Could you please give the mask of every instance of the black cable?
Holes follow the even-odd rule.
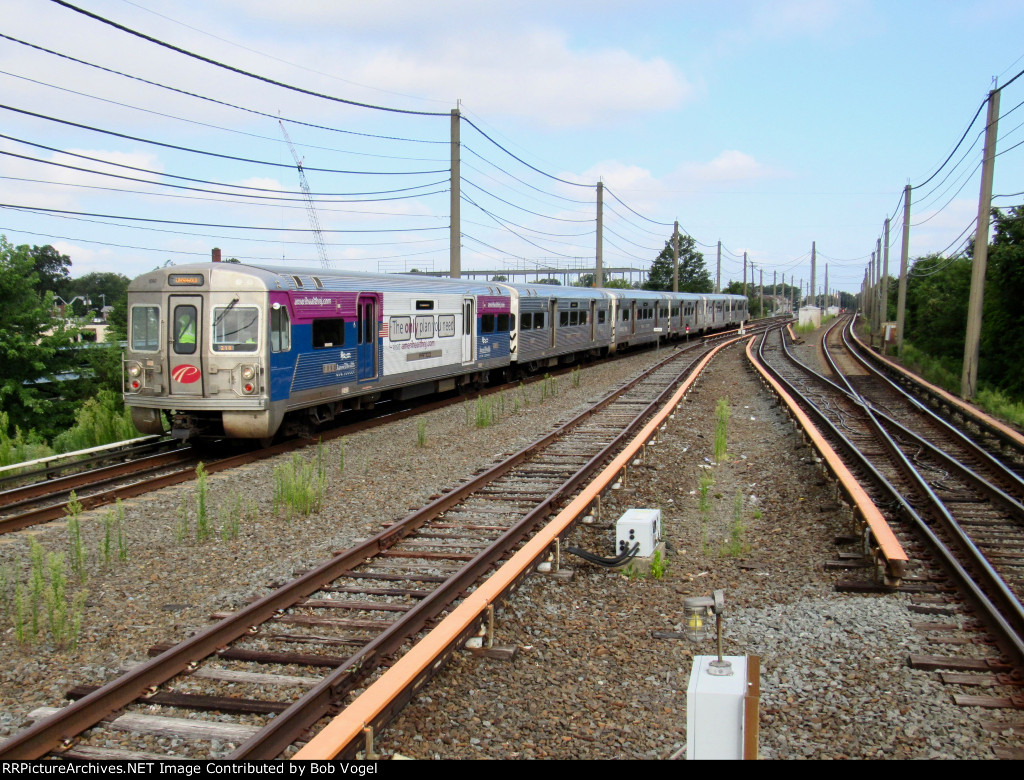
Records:
[[[30,111],[0,104],[0,109],[68,126],[115,137],[175,150],[222,159],[280,168],[295,169],[294,164],[265,161],[240,157],[186,147],[125,134]],[[380,171],[358,171],[331,169],[308,166],[302,166],[307,171],[352,175],[422,175],[448,173],[450,169],[402,172]]]
[[[628,205],[605,185],[604,190],[629,211],[639,217],[654,224],[671,227],[675,228],[675,223],[667,223],[658,221],[645,216],[641,214]],[[681,228],[680,230],[687,235],[691,235]]]
[[[229,197],[223,198],[208,198],[171,193],[153,192],[137,189],[130,189],[64,182],[0,175],[0,180],[18,181],[53,186],[96,190],[148,197],[169,198],[181,200],[288,209],[306,210],[309,201],[300,198],[292,199],[276,199],[259,196],[244,196],[256,197],[273,202],[250,202],[237,200],[234,193],[218,193]],[[331,213],[362,214],[378,216],[422,218],[436,219],[438,216],[432,214],[366,210],[362,209],[337,209],[320,207],[318,211]],[[350,201],[340,201],[313,199],[312,203],[321,204],[346,203]],[[292,203],[301,203],[304,205],[288,205]]]
[[[550,179],[572,186],[587,188],[595,187],[591,184],[583,184],[566,180],[537,168],[516,155],[493,139],[471,120],[463,115],[460,115],[460,119],[464,121],[474,128],[486,139],[517,161],[534,171]],[[52,0],[55,2],[60,2],[63,0]]]
[[[504,223],[497,217],[478,206],[477,204],[467,198],[467,200],[482,211],[489,216],[503,228],[508,232],[525,242],[535,247],[559,256],[568,258],[571,255],[566,255],[539,244],[521,235]],[[574,246],[572,243],[568,245]]]
[[[602,557],[583,549],[575,547],[567,547],[565,551],[592,563],[607,568],[614,568],[622,565],[628,562],[637,556],[640,547],[639,543],[635,543],[631,549],[622,552],[613,558],[606,558]]]
[[[982,110],[988,101],[988,96],[982,101],[970,123],[957,143],[946,159],[930,177],[920,184],[911,187],[912,190],[922,187],[928,183],[937,176],[957,151],[976,121]]]
[[[449,112],[431,112],[397,108],[365,103],[337,97],[291,85],[235,67],[187,50],[145,34],[94,13],[85,10],[63,0],[51,0],[52,2],[75,12],[146,41],[178,53],[237,74],[299,93],[348,105],[400,114],[444,117],[449,116]]]
[[[106,160],[35,143],[0,133],[0,137],[34,147],[107,165],[169,178],[227,188],[253,190],[257,192],[278,192],[284,195],[296,195],[301,196],[306,194],[298,191],[278,190],[219,182],[175,175]],[[262,196],[243,193],[231,193],[173,184],[89,169],[11,152],[0,150],[0,154],[43,164],[94,174],[172,188],[220,194],[234,194],[240,197],[282,200],[294,200],[277,196]],[[416,190],[448,183],[448,179],[436,182],[391,190],[348,193],[328,193],[316,192],[309,195],[324,197],[357,197],[363,195],[381,195]],[[370,198],[351,201],[324,201],[327,202],[368,202],[403,199],[437,193],[415,193],[411,195],[389,198]]]
[[[467,179],[463,176],[462,183],[467,184],[492,198],[512,207],[529,214],[554,221],[569,222],[575,223],[594,222],[596,217],[581,219],[574,219],[554,217],[530,210],[509,201],[505,200]]]
[[[516,194],[548,207],[555,208],[562,212],[579,214],[586,213],[581,210],[574,210],[570,211],[561,205],[553,203],[535,196],[530,193],[523,193],[508,183],[500,180],[486,171],[462,159],[461,166],[463,170],[469,170],[476,173],[499,186],[509,190]],[[593,221],[595,217],[589,216],[580,221]],[[594,204],[581,201],[574,201],[588,205],[593,206]]]
[[[272,137],[178,116],[137,106],[60,86],[6,71],[0,69],[0,74],[52,89],[123,108],[194,125],[279,144],[286,144],[285,138]],[[387,155],[349,150],[306,143],[295,144],[302,148],[357,156],[408,161],[447,162],[445,159]]]
[[[532,189],[538,192],[552,196],[571,203],[587,205],[592,205],[592,201],[586,201],[570,198],[548,190],[544,190],[516,176],[477,152],[467,145],[461,143],[460,148],[469,152],[481,160],[487,163],[511,178]]]
[[[151,222],[163,224],[230,229],[309,233],[317,231],[309,229],[257,226],[231,225],[173,220],[105,214],[38,207],[16,204],[0,203],[0,208],[6,208],[21,211],[96,217],[108,219],[131,221]],[[449,227],[425,227],[423,228],[377,229],[324,229],[319,232],[348,234],[353,233],[376,233],[417,232],[433,230],[447,230]]]
[[[581,237],[595,234],[597,229],[581,233],[556,233],[543,231],[500,218],[489,210],[485,209],[465,194],[462,194],[460,199],[470,204],[495,220],[500,220],[520,229],[546,236],[551,236],[564,238],[571,237]]]
[[[22,40],[0,32],[0,38],[64,59],[95,69],[150,85],[162,89],[255,115],[307,127],[349,135],[412,143],[439,144],[449,145],[450,141],[438,141],[372,134],[340,129],[283,117],[201,95],[146,79],[93,63]]]

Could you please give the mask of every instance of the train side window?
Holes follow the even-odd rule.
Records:
[[[545,329],[545,312],[538,312],[534,314],[534,320],[533,329]]]
[[[497,332],[508,332],[510,329],[509,325],[510,323],[510,314],[498,314],[496,322],[496,328]]]
[[[160,310],[158,306],[133,306],[131,312],[131,351],[153,352],[158,351],[160,346],[159,329]]]
[[[606,320],[606,310],[602,309],[597,312],[598,320],[598,324],[604,324]]]
[[[563,327],[569,325],[569,312],[565,311],[561,311],[559,318],[559,325]]]
[[[437,319],[437,333],[439,338],[454,337],[456,333],[456,320],[455,315],[439,315]]]
[[[344,346],[345,340],[344,326],[346,321],[342,318],[324,318],[312,320],[312,345],[314,349]]]
[[[579,318],[579,311],[573,311],[569,313],[569,325],[580,325]]]
[[[625,308],[623,309],[622,310],[622,320],[627,322],[630,318],[630,314],[629,309]]]
[[[196,350],[197,322],[197,308],[192,305],[177,305],[174,310],[172,325],[172,341],[173,351],[177,354],[194,354]]]
[[[533,325],[533,314],[529,312],[521,313],[521,330],[527,330],[532,329]]]
[[[270,311],[271,345],[271,352],[286,352],[291,350],[291,338],[290,319],[287,308],[278,304],[274,304]]]
[[[415,330],[417,339],[430,339],[434,337],[434,320],[433,316],[417,316],[415,319]]]
[[[495,315],[491,314],[484,314],[481,318],[481,333],[493,333],[495,329]]]
[[[680,310],[678,306],[673,306],[671,312],[671,316],[674,318],[678,317],[679,315]]]
[[[410,317],[404,316],[401,317],[393,316],[389,318],[388,334],[390,341],[395,342],[408,341],[411,337],[412,326]]]

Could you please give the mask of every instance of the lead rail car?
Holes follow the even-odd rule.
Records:
[[[183,439],[208,436],[270,440],[283,426],[290,432],[331,419],[343,410],[368,406],[383,398],[405,399],[483,384],[493,372],[510,375],[588,356],[598,356],[638,343],[742,323],[747,318],[744,296],[683,294],[480,282],[402,275],[379,275],[323,270],[265,267],[216,262],[157,269],[134,280],[128,290],[129,336],[125,360],[124,398],[137,428],[144,433],[163,433],[163,413],[171,415],[173,436]]]

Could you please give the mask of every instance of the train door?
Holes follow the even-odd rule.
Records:
[[[635,300],[630,302],[630,335],[634,335],[636,331],[637,304]]]
[[[375,380],[378,375],[378,296],[374,294],[368,294],[360,293],[357,299],[357,345],[356,349],[357,375],[357,381]]]
[[[597,302],[593,300],[590,303],[589,311],[590,333],[590,341],[592,342],[596,341],[597,336],[596,323],[597,318],[596,313]]]
[[[202,359],[204,338],[202,297],[191,295],[170,295],[169,300],[170,317],[169,322],[170,328],[168,358],[169,391],[171,395],[182,396],[202,396],[204,392],[203,363]]]
[[[557,342],[556,337],[556,331],[558,320],[558,309],[557,311],[558,303],[557,299],[550,299],[548,307],[548,317],[550,325],[550,349],[555,350]]]
[[[473,363],[474,359],[475,327],[476,319],[475,315],[474,298],[470,297],[465,297],[463,303],[463,325],[462,348],[462,360],[463,364]]]

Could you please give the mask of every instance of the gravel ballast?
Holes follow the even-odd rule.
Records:
[[[485,660],[461,651],[377,740],[378,752],[424,758],[667,758],[685,746],[686,686],[692,655],[713,653],[713,644],[652,639],[651,632],[679,630],[682,598],[724,588],[726,598],[725,651],[762,656],[761,755],[766,758],[992,758],[994,748],[1021,748],[1020,730],[987,731],[983,721],[1021,722],[1011,714],[956,706],[936,674],[908,669],[909,653],[988,656],[991,648],[935,646],[915,628],[907,595],[851,596],[832,592],[837,575],[823,570],[823,561],[836,556],[835,536],[854,531],[849,511],[836,502],[834,488],[783,412],[752,374],[739,350],[731,347],[709,367],[652,453],[605,505],[605,525],[630,507],[661,507],[668,550],[668,571],[662,579],[611,573],[567,557],[577,576],[569,582],[535,576],[499,611],[497,642],[520,647],[513,661]],[[265,461],[210,478],[210,502],[217,529],[238,504],[245,515],[237,539],[194,541],[195,484],[176,486],[125,503],[128,562],[102,562],[104,509],[83,515],[88,597],[77,649],[56,650],[47,638],[31,646],[18,645],[10,616],[15,582],[27,582],[28,539],[33,536],[48,552],[69,551],[67,524],[58,523],[0,538],[0,562],[7,570],[0,699],[0,738],[22,728],[33,707],[58,705],[71,685],[106,682],[156,643],[180,639],[206,625],[209,613],[236,606],[367,536],[566,419],[656,359],[651,353],[584,369],[580,388],[562,378],[558,396],[541,402],[538,388],[527,389],[531,403],[514,411],[511,393],[501,422],[483,430],[471,425],[472,410],[463,404],[426,415],[425,447],[418,447],[416,418],[323,445],[322,457],[333,473],[329,495],[319,513],[286,521],[271,512],[275,461]],[[728,457],[712,464],[715,405],[729,398]],[[601,555],[612,555],[612,530],[580,528],[570,542]],[[697,503],[700,474],[714,478],[703,525]],[[190,514],[190,537],[179,540],[182,505]]]

